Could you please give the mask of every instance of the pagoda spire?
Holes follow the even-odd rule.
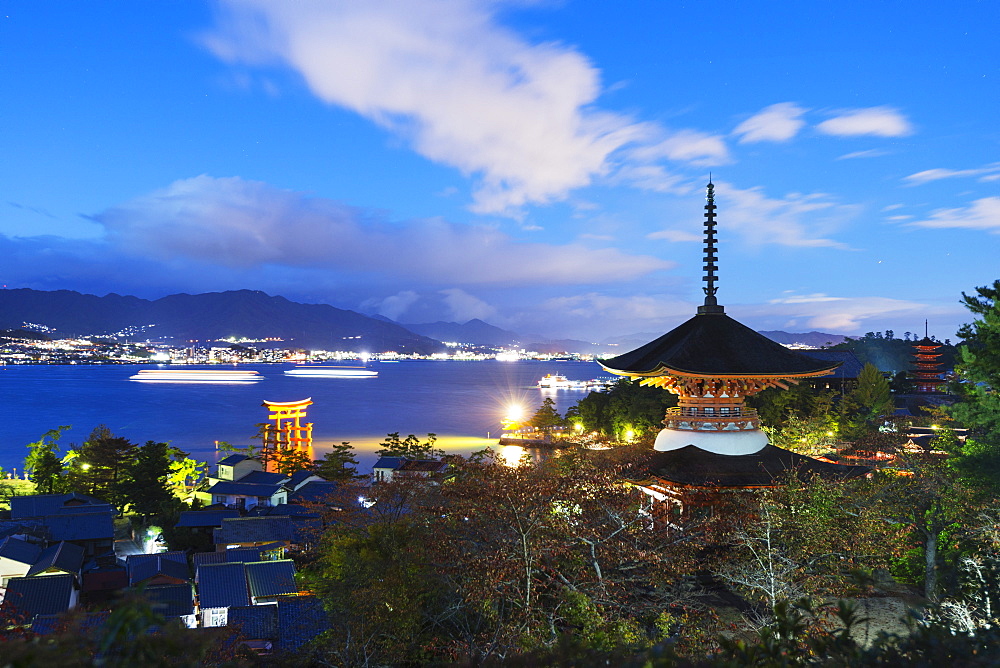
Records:
[[[717,303],[716,294],[717,290],[716,283],[717,278],[715,273],[717,269],[716,229],[714,193],[714,185],[710,178],[707,188],[707,202],[705,208],[705,219],[704,223],[705,233],[704,269],[706,273],[702,280],[706,283],[703,289],[705,296],[704,304],[698,308],[698,314],[712,314],[724,313],[724,308]]]

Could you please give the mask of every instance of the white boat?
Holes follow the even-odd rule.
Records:
[[[543,378],[538,381],[537,386],[540,389],[554,389],[581,390],[586,389],[586,383],[583,381],[572,381],[568,379],[563,375],[555,374],[546,374]]]
[[[337,366],[303,365],[285,371],[285,375],[297,376],[320,377],[374,377],[378,375],[378,372],[363,367]]]
[[[128,379],[141,382],[202,383],[252,383],[260,380],[264,377],[256,371],[250,370],[229,371],[222,370],[145,369],[140,371]]]

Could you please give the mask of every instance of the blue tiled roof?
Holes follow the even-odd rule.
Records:
[[[149,601],[154,612],[168,619],[194,614],[194,594],[191,584],[171,584],[169,585],[157,585],[144,588],[141,595]]]
[[[239,511],[232,509],[226,509],[222,510],[213,510],[181,511],[176,527],[216,527],[221,526],[222,520],[227,518],[240,517]]]
[[[223,563],[221,564],[202,564],[199,569],[198,595],[200,607],[204,609],[209,608],[227,608],[235,606],[245,606],[251,604],[244,566],[240,563]]]
[[[273,561],[265,561],[245,564],[246,573],[251,595],[256,598],[267,598],[287,594],[293,594],[298,592],[298,588],[295,578],[295,567],[292,559]]]
[[[381,456],[372,468],[374,469],[397,469],[407,461],[407,457],[387,456]]]
[[[40,614],[56,614],[69,610],[74,584],[74,576],[68,575],[53,575],[41,577],[16,577],[9,580],[5,597],[2,605],[3,613],[13,615],[22,614],[30,618]]]
[[[224,520],[221,527],[215,531],[214,543],[219,544],[231,544],[254,543],[278,541],[292,541],[294,537],[293,528],[289,517],[249,517],[228,519]]]
[[[33,620],[31,628],[32,632],[41,635],[49,634],[65,630],[65,620],[62,615],[55,614],[37,615]],[[84,634],[102,627],[110,615],[110,611],[87,612],[80,621],[79,631]]]
[[[9,536],[0,542],[0,556],[22,564],[35,564],[43,550],[39,545],[22,540],[13,536]]]
[[[318,502],[326,499],[338,490],[339,486],[337,483],[325,481],[312,481],[305,484],[300,488],[296,490],[289,495],[289,503],[309,503]]]
[[[38,559],[26,575],[30,576],[53,571],[61,571],[67,573],[79,575],[83,562],[85,551],[83,547],[63,541],[51,545],[42,552]]]
[[[219,465],[229,466],[233,466],[245,460],[249,459],[249,457],[245,455],[241,454],[233,454],[224,458],[217,463]]]
[[[286,484],[287,487],[293,490],[295,489],[310,477],[316,476],[315,472],[308,470],[301,470],[292,474],[289,480]]]
[[[113,516],[109,511],[83,514],[61,515],[49,515],[44,517],[44,523],[48,528],[52,540],[89,540],[114,539]]]
[[[252,606],[239,606],[229,608],[227,616],[227,626],[234,630],[245,640],[276,640],[278,635],[277,626],[277,605],[254,605]]]
[[[195,553],[192,557],[196,573],[200,567],[208,564],[231,563],[243,563],[260,561],[262,551],[260,548],[252,547],[250,548],[235,548],[217,552]]]
[[[281,597],[277,602],[278,614],[278,637],[277,648],[285,652],[294,652],[324,631],[329,627],[329,620],[321,602],[314,596]]]
[[[245,483],[275,485],[279,485],[289,479],[285,474],[271,472],[257,471],[252,471],[234,482]]]
[[[181,561],[159,555],[134,555],[153,557],[149,559],[135,560],[130,557],[128,561],[129,585],[134,586],[160,575],[174,579],[184,581],[190,580],[190,572],[185,559]]]
[[[11,519],[21,519],[56,514],[61,508],[82,505],[108,505],[104,501],[85,495],[77,493],[62,494],[32,495],[14,496],[10,498]]]

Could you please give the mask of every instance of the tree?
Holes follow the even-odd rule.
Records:
[[[134,461],[127,467],[127,476],[119,481],[119,491],[121,496],[131,507],[132,512],[146,519],[169,512],[178,503],[170,482],[171,470],[171,459],[168,444],[150,440],[140,447],[136,448]]]
[[[444,451],[433,447],[437,439],[436,434],[428,432],[426,441],[422,443],[415,435],[409,434],[405,439],[401,439],[399,432],[388,433],[385,441],[379,444],[383,447],[375,452],[379,456],[389,456],[406,457],[412,459],[436,459],[444,456]]]
[[[69,425],[58,427],[45,433],[39,440],[28,445],[29,453],[24,462],[24,470],[35,484],[39,492],[50,494],[55,493],[61,485],[62,480],[63,466],[60,458],[57,453],[59,452],[58,441],[64,431],[69,429]]]
[[[296,448],[277,448],[272,454],[271,460],[274,466],[274,471],[289,476],[299,471],[306,470],[312,470],[315,465],[313,461],[309,456],[307,452]]]
[[[976,317],[972,323],[964,324],[957,333],[964,341],[959,348],[959,362],[955,370],[963,381],[952,388],[963,399],[951,408],[950,414],[959,423],[972,430],[976,437],[988,445],[1000,446],[1000,280],[995,280],[992,286],[976,287],[976,295],[963,294],[963,303]]]
[[[192,459],[187,452],[181,450],[175,446],[168,446],[168,453],[170,460],[168,481],[175,496],[182,500],[187,500],[194,486],[203,476],[208,464],[203,461]]]
[[[535,429],[548,433],[554,428],[564,425],[564,421],[562,417],[555,408],[554,400],[550,397],[545,397],[541,405],[528,421],[528,424]]]
[[[359,478],[356,468],[358,464],[352,447],[349,442],[331,445],[331,450],[325,454],[323,459],[317,461],[316,474],[329,481],[351,481]]]
[[[92,494],[117,506],[121,506],[124,502],[119,486],[129,468],[136,459],[137,446],[126,438],[114,436],[106,425],[100,425],[92,431],[86,442],[79,449],[75,464],[77,486],[84,488],[79,490]]]

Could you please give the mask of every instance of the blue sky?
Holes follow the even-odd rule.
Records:
[[[523,333],[590,340],[669,329],[690,316],[702,298],[700,234],[707,174],[716,182],[720,244],[719,299],[728,313],[755,328],[861,335],[867,331],[929,331],[944,340],[969,318],[958,302],[961,293],[1000,278],[1000,51],[995,44],[1000,2],[685,3],[663,2],[403,0],[387,1],[64,2],[12,0],[0,15],[0,285],[143,296],[249,288],[411,322],[480,319]]]

